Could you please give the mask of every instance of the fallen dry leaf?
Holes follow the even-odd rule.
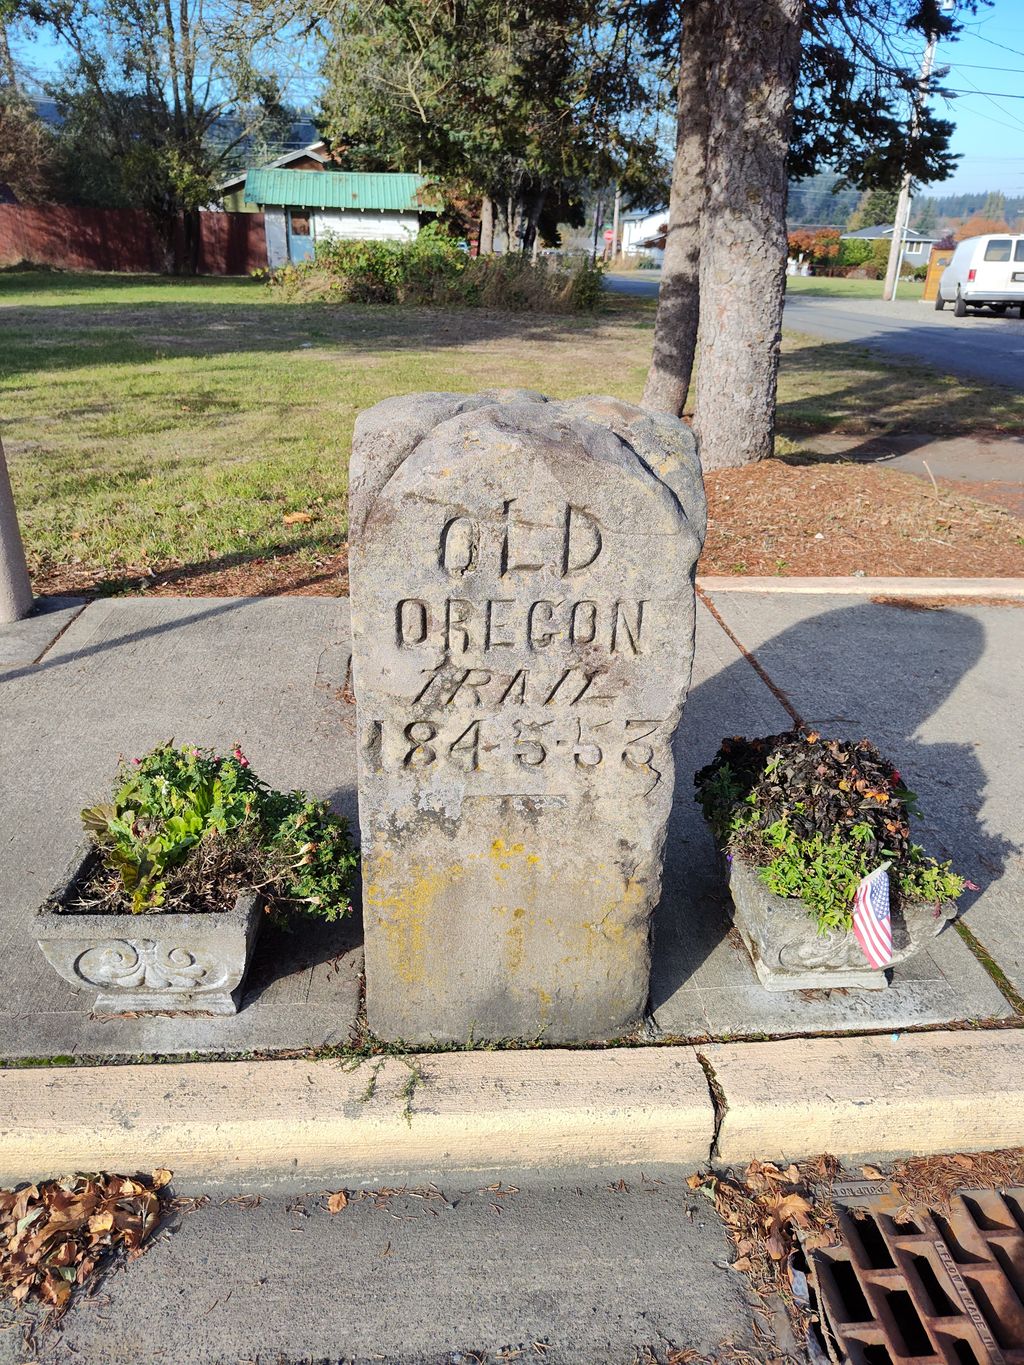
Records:
[[[162,1168],[158,1168],[152,1172],[151,1183],[151,1189],[156,1190],[164,1188],[172,1179],[172,1171]]]
[[[308,524],[314,522],[314,517],[311,513],[304,511],[298,511],[282,515],[282,520],[284,525],[289,526],[297,524]]]
[[[882,1172],[876,1167],[872,1165],[863,1165],[862,1172],[866,1179],[874,1181],[880,1181],[885,1178]]]
[[[344,1189],[331,1194],[328,1200],[327,1205],[329,1213],[334,1214],[340,1212],[348,1206],[349,1200],[348,1194]]]
[[[84,1284],[104,1259],[121,1250],[133,1257],[142,1254],[142,1244],[160,1222],[161,1204],[156,1190],[170,1178],[170,1172],[157,1171],[152,1184],[120,1175],[80,1175],[28,1186],[16,1191],[0,1189],[0,1292],[7,1290],[16,1305],[33,1296],[59,1313],[68,1306],[74,1286]]]

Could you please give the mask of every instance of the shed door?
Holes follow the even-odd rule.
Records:
[[[293,208],[288,210],[288,244],[290,261],[294,264],[313,257],[314,252],[314,242],[311,226],[311,216],[309,210]]]

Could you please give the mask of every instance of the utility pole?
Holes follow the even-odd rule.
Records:
[[[904,239],[909,219],[911,204],[912,178],[909,168],[903,176],[898,200],[883,291],[883,299],[892,302],[895,298],[903,252]],[[939,34],[933,32],[929,38],[923,59],[915,98],[908,143],[909,150],[919,134],[921,113],[928,97],[928,82],[932,68]],[[942,11],[948,14],[954,8],[955,0],[943,0]]]
[[[33,605],[33,595],[27,567],[2,445],[0,442],[0,623],[15,622],[28,614]]]
[[[613,267],[620,252],[620,240],[619,236],[621,209],[621,186],[616,182],[613,215],[613,233],[611,259]]]
[[[596,264],[598,252],[598,243],[601,226],[604,220],[604,204],[601,196],[599,193],[595,205],[591,256],[592,262]]]

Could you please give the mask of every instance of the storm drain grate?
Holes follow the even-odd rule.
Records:
[[[963,1190],[952,1197],[949,1216],[905,1206],[889,1187],[870,1182],[835,1186],[834,1193],[843,1240],[841,1246],[812,1252],[812,1272],[823,1318],[836,1345],[854,1365],[1024,1365],[1024,1189]]]

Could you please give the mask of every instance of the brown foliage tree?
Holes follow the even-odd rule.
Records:
[[[8,185],[18,200],[30,203],[44,201],[50,198],[54,160],[53,134],[38,116],[32,106],[12,85],[0,84],[0,184]]]
[[[798,257],[802,255],[808,259],[812,266],[820,270],[829,270],[837,263],[841,249],[841,235],[838,229],[825,228],[817,230],[799,229],[790,233],[788,239],[789,254]]]
[[[1003,233],[1011,231],[1005,218],[997,220],[977,213],[955,224],[955,235],[957,242],[972,237],[997,233]]]

